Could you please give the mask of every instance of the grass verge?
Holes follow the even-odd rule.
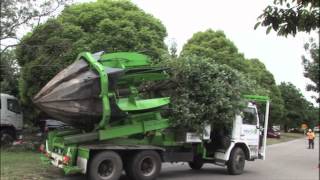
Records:
[[[51,166],[43,164],[40,159],[40,153],[32,151],[13,151],[5,150],[1,149],[0,153],[1,165],[1,180],[33,180],[52,179],[60,177],[63,175],[60,169],[54,168]]]
[[[268,138],[267,141],[267,145],[275,144],[289,141],[301,138],[305,137],[304,136],[304,134],[296,133],[281,133],[281,138],[278,139],[274,138]]]

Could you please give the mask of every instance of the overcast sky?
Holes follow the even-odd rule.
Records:
[[[315,102],[311,97],[312,93],[306,91],[305,88],[309,80],[303,77],[303,69],[301,57],[305,52],[303,48],[304,43],[307,42],[310,36],[309,34],[299,34],[295,37],[279,37],[273,32],[268,35],[265,32],[265,28],[259,28],[256,30],[252,29],[257,21],[256,19],[267,5],[273,2],[273,0],[243,0],[239,1],[231,0],[189,0],[185,1],[179,0],[134,0],[132,1],[145,11],[160,19],[167,29],[168,35],[168,39],[174,39],[178,45],[179,50],[195,32],[204,31],[210,28],[214,30],[223,30],[228,38],[233,41],[238,48],[240,52],[244,54],[246,58],[259,58],[273,74],[278,85],[281,81],[291,82],[301,90],[308,100]]]

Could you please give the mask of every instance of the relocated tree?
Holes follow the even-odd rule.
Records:
[[[304,75],[305,77],[310,79],[314,84],[308,84],[307,86],[307,90],[309,91],[313,91],[319,94],[320,90],[320,74],[319,53],[319,44],[318,44],[312,39],[311,38],[310,42],[305,44],[305,50],[308,51],[308,56],[304,56],[302,57],[303,61],[304,69],[305,70]],[[313,97],[318,101],[316,102],[320,103],[320,97],[319,96],[317,97]],[[309,57],[310,59],[310,60],[308,59]]]
[[[298,32],[309,32],[313,30],[319,29],[320,23],[319,18],[320,20],[320,9],[319,4],[320,6],[319,0],[274,0],[273,4],[266,7],[263,12],[258,18],[258,22],[255,26],[255,30],[259,25],[267,27],[267,33],[269,33],[272,29],[282,36],[286,36],[290,34],[294,36]]]
[[[19,43],[20,39],[17,35],[17,32],[20,28],[28,26],[37,26],[41,22],[41,18],[43,18],[51,15],[55,12],[71,0],[47,0],[43,1],[25,0],[1,0],[1,21],[0,25],[1,25],[0,39],[2,42],[5,40],[12,40]],[[7,48],[12,47],[17,45],[16,43],[8,45],[1,43],[1,51],[5,51]]]
[[[195,130],[197,131],[202,130],[205,124],[227,124],[231,123],[235,116],[245,105],[242,98],[243,93],[247,93],[252,88],[250,83],[242,74],[226,65],[221,65],[214,63],[212,59],[205,59],[201,57],[193,56],[185,56],[177,59],[161,62],[161,66],[165,66],[170,68],[171,76],[169,88],[165,91],[161,91],[163,95],[171,97],[172,119],[173,126],[185,127],[189,130]]]
[[[0,83],[1,93],[5,93],[10,94],[15,96],[18,95],[18,82],[19,70],[17,62],[13,51],[5,51],[7,52],[2,52],[0,56],[1,61],[0,62]]]
[[[98,0],[97,2],[85,3],[70,6],[65,8],[61,14],[56,19],[52,19],[34,29],[34,30],[23,38],[16,51],[19,64],[23,67],[19,86],[21,98],[24,104],[31,104],[31,98],[59,71],[74,61],[79,53],[85,51],[93,52],[102,51],[110,52],[123,51],[131,51],[142,52],[150,56],[154,59],[160,58],[161,55],[167,53],[164,39],[166,36],[166,30],[159,20],[144,12],[129,1]]]

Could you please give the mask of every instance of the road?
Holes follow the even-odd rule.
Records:
[[[315,149],[307,149],[307,143],[305,139],[299,139],[283,143],[268,146],[267,151],[267,160],[263,161],[261,160],[257,160],[253,162],[246,162],[245,172],[241,175],[233,176],[227,174],[226,168],[213,165],[205,165],[203,169],[198,171],[190,170],[187,164],[163,164],[161,173],[158,180],[319,180],[319,135],[315,142]],[[84,176],[70,176],[59,180],[85,180]],[[123,175],[120,180],[131,180],[124,175]]]

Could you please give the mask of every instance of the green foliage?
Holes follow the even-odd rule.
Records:
[[[283,114],[284,107],[284,103],[282,97],[281,98],[281,93],[276,84],[273,76],[271,72],[268,71],[263,63],[257,59],[251,59],[247,61],[248,66],[247,68],[247,72],[248,78],[253,80],[256,81],[257,85],[255,88],[257,94],[269,96],[272,102],[271,101],[270,108],[270,112],[269,125],[272,126],[273,124],[277,124],[281,123]]]
[[[0,65],[0,81],[1,93],[11,94],[12,95],[17,96],[18,94],[18,81],[19,71],[18,64],[17,64],[14,52],[7,50],[9,51],[1,52],[0,56],[1,58]]]
[[[172,125],[175,126],[184,127],[189,130],[201,130],[205,124],[217,124],[215,123],[226,124],[231,123],[236,113],[239,113],[244,106],[241,95],[245,92],[248,92],[251,84],[247,80],[242,74],[226,65],[220,65],[216,63],[211,59],[205,59],[195,56],[185,56],[177,59],[164,61],[161,65],[169,67],[171,70],[171,85],[169,90],[162,92],[165,96],[171,97],[172,119]]]
[[[209,58],[213,60],[212,63],[224,64],[229,66],[243,73],[246,77],[247,81],[251,81],[251,84],[254,85],[253,89],[254,89],[253,93],[261,95],[265,95],[270,97],[272,101],[270,108],[270,126],[274,123],[279,123],[281,120],[283,112],[283,102],[281,97],[281,93],[276,85],[273,75],[268,71],[263,63],[257,59],[251,59],[249,60],[245,59],[244,55],[238,52],[237,48],[232,41],[229,40],[222,31],[214,31],[210,29],[208,31],[195,33],[191,39],[184,46],[182,52],[182,56],[195,55],[204,58]],[[246,91],[245,94],[249,94]]]
[[[36,28],[24,37],[16,50],[18,62],[23,68],[19,84],[21,98],[24,104],[30,104],[33,96],[57,73],[62,69],[72,63],[80,52],[86,51],[93,52],[104,51],[108,52],[123,51],[131,51],[142,52],[152,57],[152,59],[158,59],[163,54],[167,53],[164,41],[166,34],[166,30],[159,20],[144,12],[132,3],[127,1],[98,0],[97,2],[85,3],[68,6],[63,11],[56,19],[51,19]]]
[[[254,28],[256,29],[259,25],[267,27],[266,33],[268,34],[272,29],[282,36],[286,36],[290,34],[294,36],[298,32],[309,32],[313,30],[319,29],[320,24],[319,17],[320,19],[319,6],[319,0],[274,0],[273,5],[270,5],[265,8],[262,14],[258,17],[258,21]]]
[[[309,60],[307,56],[303,56],[302,58],[304,67],[304,75],[305,77],[310,79],[313,83],[314,84],[308,84],[307,86],[307,90],[309,91],[313,91],[319,94],[320,90],[320,75],[319,52],[319,44],[318,44],[312,39],[310,39],[310,42],[305,44],[305,50],[308,51]],[[313,97],[318,100],[317,101],[319,104],[320,102],[320,98],[318,97]]]
[[[300,90],[296,88],[293,84],[289,83],[286,83],[282,82],[279,86],[279,88],[281,92],[284,103],[285,110],[284,111],[284,120],[283,124],[285,128],[285,129],[299,127],[302,123],[306,123],[310,126],[312,126],[318,122],[319,118],[319,115],[317,118],[317,114],[319,111],[317,108],[313,107],[313,105],[305,99]]]
[[[238,50],[234,43],[228,39],[222,31],[213,31],[211,28],[203,32],[198,32],[193,35],[183,47],[181,54],[181,56],[185,56],[194,55],[205,58],[209,58],[215,60],[216,63],[229,65],[229,66],[242,72],[246,71],[246,65],[244,61],[244,55],[238,52]]]

